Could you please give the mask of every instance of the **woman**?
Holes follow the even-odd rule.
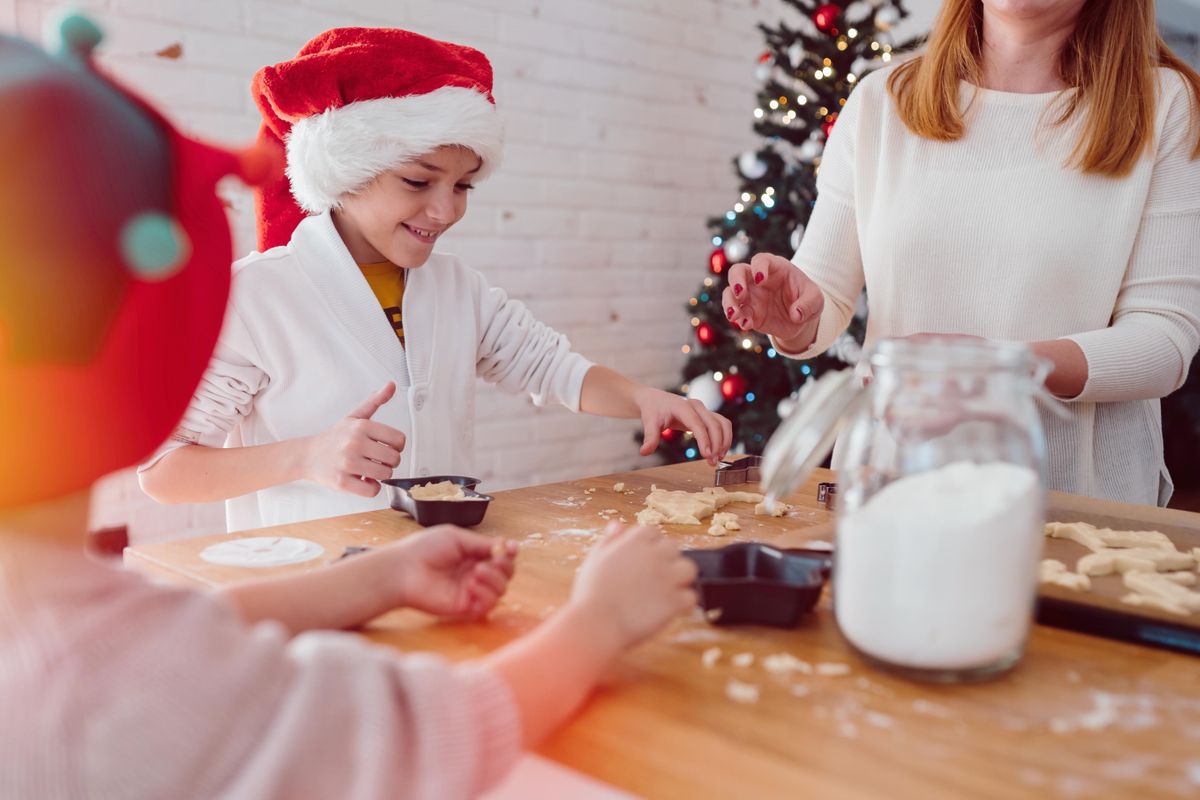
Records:
[[[827,144],[818,181],[820,198],[794,261],[763,253],[732,268],[722,302],[735,325],[771,334],[779,351],[800,359],[820,353],[845,329],[864,284],[870,301],[867,341],[929,333],[956,334],[1028,343],[1034,352],[1054,364],[1046,386],[1073,407],[1070,422],[1045,415],[1051,489],[1138,503],[1166,503],[1173,491],[1163,460],[1159,399],[1183,383],[1200,338],[1200,77],[1172,54],[1155,31],[1153,0],[946,0],[923,56],[868,76],[850,97]]]

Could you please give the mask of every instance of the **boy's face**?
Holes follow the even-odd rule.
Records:
[[[432,252],[435,241],[465,214],[472,179],[483,163],[472,150],[458,146],[443,146],[379,176],[360,192],[344,199],[339,215],[351,230],[342,230],[349,249],[359,263],[385,260],[402,267],[413,268],[424,264]]]

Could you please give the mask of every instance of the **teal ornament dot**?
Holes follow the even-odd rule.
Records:
[[[103,33],[97,24],[88,16],[79,12],[74,11],[63,13],[57,22],[57,31],[60,53],[65,54],[69,53],[87,57],[99,44],[103,38]]]
[[[160,212],[145,212],[132,218],[123,228],[120,238],[120,247],[125,263],[135,275],[146,280],[164,280],[175,274],[185,261],[188,249],[187,236],[171,217]]]

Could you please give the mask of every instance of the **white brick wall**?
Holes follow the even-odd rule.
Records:
[[[749,114],[755,99],[754,62],[763,45],[755,24],[783,13],[776,0],[163,0],[78,0],[73,5],[91,10],[107,31],[101,63],[156,102],[185,129],[232,144],[252,139],[258,119],[247,89],[257,67],[290,57],[307,38],[336,25],[395,25],[478,47],[490,55],[496,70],[496,96],[509,124],[504,168],[474,194],[467,217],[440,246],[461,256],[562,331],[589,357],[653,385],[676,381],[689,328],[680,306],[701,279],[708,249],[704,219],[726,207],[736,185],[729,159],[754,143]],[[560,409],[535,409],[530,402],[480,387],[478,440],[480,472],[490,490],[644,466],[633,444],[635,424],[572,415]],[[140,493],[132,476],[123,473],[99,484],[95,514],[97,524],[129,523],[135,540],[221,530],[219,506],[159,507]],[[0,26],[37,38],[52,3],[34,0],[0,0]],[[253,222],[248,194],[230,189],[238,253],[252,248]],[[183,49],[175,60],[155,55],[175,43]]]

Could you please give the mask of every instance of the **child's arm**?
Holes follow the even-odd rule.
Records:
[[[540,628],[482,660],[506,681],[513,693],[522,723],[524,745],[532,748],[575,713],[616,657],[695,605],[695,567],[659,529],[644,527],[625,530],[614,523],[581,567],[569,604]],[[236,586],[221,590],[235,603],[245,621],[279,620],[293,633],[314,628],[342,628],[358,625],[396,607],[411,606],[444,616],[477,618],[487,614],[503,594],[513,570],[516,543],[506,542],[448,527],[432,529],[390,547],[350,558],[328,569]]]
[[[231,586],[219,591],[234,602],[244,620],[251,624],[267,619],[279,621],[293,634],[315,629],[339,629],[355,627],[396,608],[411,607],[444,617],[472,619],[486,615],[503,594],[512,575],[516,544],[441,525],[396,543],[342,560],[326,568]]]
[[[608,368],[595,366],[573,351],[567,338],[535,319],[522,303],[510,299],[501,289],[488,287],[481,274],[469,272],[477,283],[479,343],[477,353],[477,372],[481,378],[512,392],[529,392],[539,404],[554,400],[574,410],[604,416],[642,420],[645,438],[641,455],[652,455],[659,443],[663,429],[692,430],[703,457],[713,464],[724,457],[732,442],[732,425],[727,419],[708,410],[701,403],[636,383]]]
[[[534,747],[574,714],[619,654],[657,632],[672,619],[695,606],[695,567],[659,529],[646,527],[624,529],[614,522],[581,567],[568,605],[539,628],[482,660],[509,685],[520,717],[524,747]],[[504,591],[512,573],[516,544],[446,527],[429,530],[390,547],[351,558],[328,569],[222,589],[248,622],[277,619],[295,633],[312,628],[341,628],[360,624],[396,607],[408,605],[447,616],[480,617],[490,611]]]
[[[656,528],[642,527],[625,530],[613,522],[606,536],[586,558],[578,574],[569,604],[538,629],[485,659],[484,663],[498,672],[512,689],[522,723],[524,746],[534,747],[574,715],[618,654],[653,635],[676,617],[695,607],[696,597],[692,584],[697,573],[693,563],[682,557],[677,547]]]
[[[231,448],[189,445],[170,450],[150,465],[138,471],[142,490],[161,503],[194,503],[224,500],[297,480],[307,479],[337,490],[372,498],[380,491],[379,481],[389,478],[399,462],[407,439],[401,431],[370,419],[372,415],[395,394],[395,383],[389,383],[331,428],[318,434],[263,445]]]
[[[580,410],[587,413],[610,417],[642,419],[644,429],[644,441],[640,454],[647,456],[653,453],[659,444],[662,430],[670,428],[693,431],[701,456],[714,465],[727,453],[732,441],[732,426],[729,420],[708,410],[702,403],[637,383],[606,367],[594,366],[586,374],[581,393]]]

